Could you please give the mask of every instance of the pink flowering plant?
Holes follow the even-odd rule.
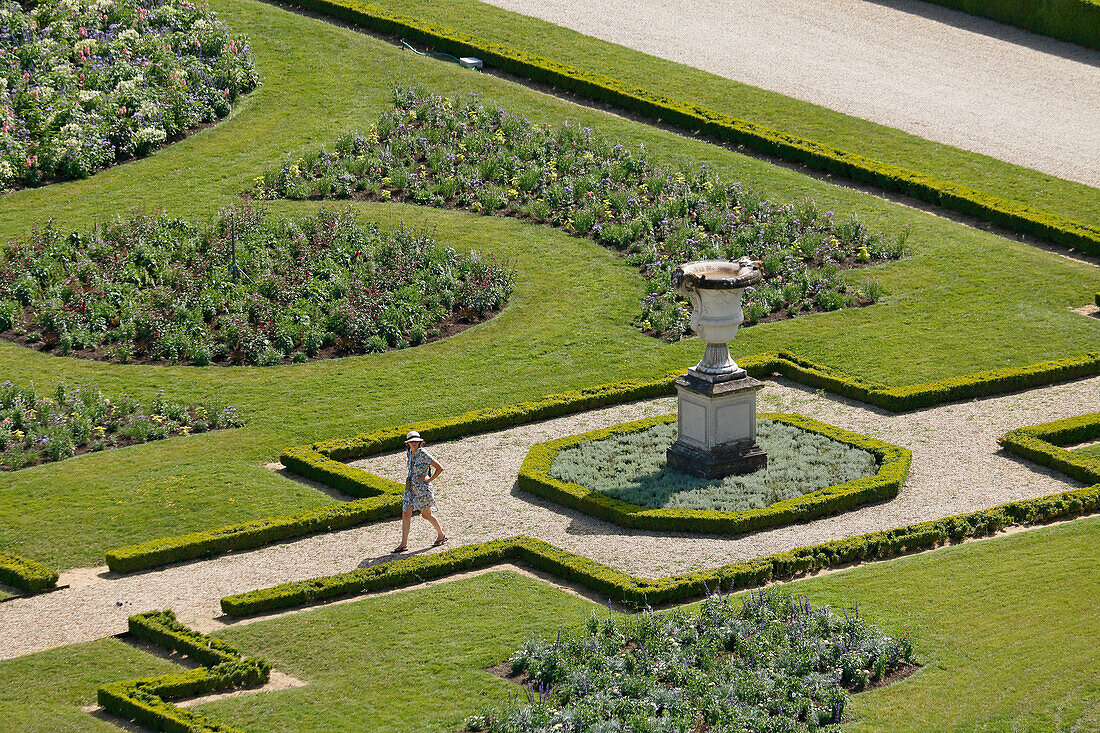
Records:
[[[352,212],[325,210],[298,220],[277,217],[249,204],[223,210],[212,222],[198,227],[177,218],[140,212],[82,232],[64,232],[51,222],[0,248],[0,335],[12,341],[53,353],[124,362],[271,366],[288,361],[377,352],[424,343],[488,317],[503,307],[513,288],[514,271],[476,253],[462,253],[437,243],[428,231],[404,229],[382,232],[376,225],[359,223]]]
[[[0,470],[13,470],[64,459],[80,453],[90,452],[217,429],[238,427],[244,424],[236,408],[214,401],[197,404],[187,404],[167,399],[161,391],[149,402],[144,404],[124,394],[112,399],[105,396],[98,386],[86,385],[70,388],[60,383],[50,395],[39,395],[32,385],[18,385],[6,380],[0,386]]]
[[[321,148],[269,170],[255,180],[253,194],[262,199],[348,198],[383,201],[393,200],[507,216],[548,224],[622,252],[646,277],[649,290],[636,321],[642,331],[674,341],[689,332],[690,308],[670,288],[670,271],[685,261],[706,258],[737,259],[746,255],[762,262],[766,280],[745,294],[746,324],[876,302],[883,289],[873,281],[856,284],[841,271],[901,257],[907,231],[888,238],[872,232],[857,220],[821,210],[810,200],[782,204],[735,182],[726,181],[703,164],[676,168],[654,162],[643,147],[629,148],[576,125],[541,126],[515,114],[483,104],[475,95],[450,100],[418,88],[397,88],[393,94],[394,107],[362,133],[343,136],[330,148]]]
[[[179,139],[197,126],[228,115],[232,103],[256,87],[258,78],[246,39],[231,32],[208,7],[180,0],[98,0],[92,3],[75,0],[44,0],[32,4],[0,0],[0,190],[84,177],[120,161],[145,155],[165,142]]]

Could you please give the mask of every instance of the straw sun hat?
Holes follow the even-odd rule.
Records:
[[[410,430],[406,435],[405,442],[407,444],[411,442],[418,442],[422,443],[425,442],[418,432],[414,430]]]

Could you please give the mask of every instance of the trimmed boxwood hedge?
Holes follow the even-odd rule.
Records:
[[[224,641],[201,634],[180,624],[171,610],[152,612],[131,617],[129,623],[131,633],[154,644],[182,653],[204,666],[182,673],[110,683],[99,688],[96,699],[107,712],[155,730],[177,733],[237,733],[237,729],[220,724],[201,714],[173,705],[171,700],[264,685],[269,680],[270,666],[264,659],[243,657],[237,649]]]
[[[281,456],[282,464],[295,473],[362,499],[289,515],[276,516],[207,531],[150,541],[109,551],[105,560],[112,571],[123,573],[259,547],[312,534],[340,530],[399,515],[403,486],[343,463],[402,448],[405,431],[415,428],[429,441],[445,441],[611,405],[675,394],[673,380],[681,372],[651,381],[632,380],[549,396],[541,400],[470,412],[457,417],[423,423],[415,423],[287,449]],[[796,381],[895,411],[916,409],[953,401],[1026,389],[1084,376],[1100,374],[1100,351],[1080,357],[981,373],[907,387],[891,387],[851,377],[781,351],[747,356],[739,362],[753,377],[764,378],[776,373]]]
[[[737,534],[806,521],[846,511],[862,505],[894,498],[907,477],[911,459],[909,450],[820,422],[800,415],[773,413],[762,413],[760,417],[794,426],[870,452],[875,455],[878,471],[874,475],[835,485],[756,509],[736,511],[673,509],[650,509],[623,501],[591,489],[553,477],[550,472],[553,461],[561,451],[585,442],[643,430],[658,424],[676,421],[676,415],[649,418],[537,444],[530,449],[520,469],[517,485],[523,490],[627,528],[729,534]]]
[[[1012,25],[1040,34],[1100,50],[1100,4],[1092,0],[929,0],[929,2]]]
[[[1100,482],[1100,460],[1077,454],[1061,446],[1087,442],[1100,438],[1100,411],[1089,414],[1017,429],[1009,432],[999,438],[1000,445],[1009,451],[1036,462],[1056,469],[1086,483]]]
[[[0,582],[19,589],[27,593],[38,593],[55,587],[59,577],[56,571],[36,561],[21,557],[5,552],[0,552]]]
[[[553,574],[564,581],[576,583],[629,606],[663,605],[702,598],[708,589],[741,590],[827,568],[865,561],[880,560],[930,549],[951,542],[992,534],[1008,526],[1035,524],[1100,512],[1100,484],[1036,499],[1012,502],[992,508],[792,550],[716,568],[657,579],[638,578],[532,537],[521,536],[460,547],[448,551],[398,560],[332,576],[294,582],[222,598],[221,609],[230,616],[243,617],[303,606],[334,598],[402,587],[513,561]]]
[[[902,412],[929,407],[945,403],[1029,389],[1072,379],[1100,374],[1100,350],[1078,357],[1055,360],[1029,365],[981,372],[933,382],[899,387],[891,387],[835,372],[781,350],[764,363],[759,364],[754,372],[753,364],[741,364],[755,377],[759,371],[779,373],[795,382],[822,389],[896,412]]]
[[[1088,253],[1100,254],[1100,229],[1053,214],[913,171],[742,120],[702,106],[667,97],[603,75],[355,0],[290,0],[291,4],[391,35],[418,41],[455,56],[477,56],[487,64],[526,78],[728,142],[743,145],[787,160],[904,194]]]

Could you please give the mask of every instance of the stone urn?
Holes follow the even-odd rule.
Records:
[[[691,326],[705,344],[703,359],[675,381],[678,397],[678,437],[666,454],[669,467],[704,478],[714,478],[753,472],[766,466],[767,458],[756,442],[756,399],[763,385],[748,375],[730,356],[728,344],[736,335],[744,319],[741,304],[745,289],[763,279],[757,263],[746,257],[737,261],[705,260],[690,262],[676,269],[672,275],[672,284],[677,293],[689,299],[692,305]]]
[[[744,320],[741,304],[745,289],[762,280],[763,275],[751,259],[746,257],[736,261],[714,260],[693,261],[678,268],[672,273],[672,286],[678,294],[689,299],[692,305],[691,327],[706,345],[703,359],[688,373],[706,381],[728,381],[746,376],[745,371],[737,366],[729,355],[728,342],[733,340]]]

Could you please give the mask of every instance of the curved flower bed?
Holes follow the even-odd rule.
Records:
[[[178,139],[197,126],[227,115],[234,100],[255,88],[259,80],[246,39],[231,32],[208,7],[181,0],[98,0],[92,3],[69,0],[44,0],[32,4],[0,0],[0,189],[85,177],[100,169],[126,159],[143,156],[166,141]]]
[[[747,255],[762,261],[766,281],[745,293],[746,324],[874,302],[882,292],[876,282],[854,287],[839,275],[841,270],[901,256],[905,233],[890,239],[872,233],[857,221],[820,211],[811,200],[781,205],[737,183],[725,182],[704,165],[678,170],[652,162],[644,149],[630,149],[570,123],[557,128],[535,125],[520,116],[486,106],[474,96],[448,100],[419,89],[395,90],[395,107],[361,135],[346,135],[331,150],[321,149],[267,171],[255,181],[254,193],[261,198],[332,198],[401,199],[421,204],[512,216],[558,227],[628,254],[628,261],[641,269],[650,286],[636,323],[644,332],[675,340],[689,331],[690,309],[670,288],[670,271],[687,260],[715,257],[734,259]]]
[[[192,405],[166,400],[160,392],[146,406],[125,394],[110,400],[96,385],[86,385],[69,389],[60,384],[50,396],[38,395],[32,386],[21,386],[5,381],[0,387],[0,470],[13,470],[63,459],[79,454],[222,428],[239,427],[243,422],[236,408],[215,402]]]
[[[838,614],[828,606],[815,607],[801,597],[766,589],[738,603],[718,594],[707,599],[698,609],[646,613],[622,619],[592,615],[582,630],[560,632],[555,641],[531,639],[509,659],[510,677],[523,676],[525,695],[511,699],[496,710],[466,719],[467,730],[497,733],[591,731],[706,731],[770,733],[837,731],[852,690],[858,691],[913,670],[912,644],[907,632],[899,638],[890,637],[861,617],[858,608]]]
[[[213,222],[200,228],[168,216],[139,213],[84,232],[65,233],[48,224],[0,249],[0,336],[54,353],[122,362],[263,365],[401,348],[445,336],[491,315],[503,306],[513,287],[513,272],[475,254],[463,255],[436,243],[428,233],[408,230],[382,232],[373,224],[361,225],[350,211],[324,211],[297,221],[268,215],[264,210],[247,206],[223,211]]]

